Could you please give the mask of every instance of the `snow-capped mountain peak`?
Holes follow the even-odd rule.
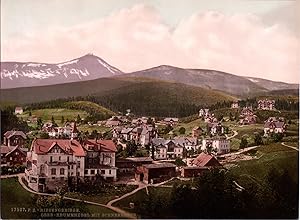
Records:
[[[109,77],[122,74],[123,72],[112,66],[100,58],[92,54],[87,54],[87,55],[65,62],[54,64],[41,63],[31,62],[1,62],[1,88],[5,89],[6,88],[27,87],[56,84],[80,81],[83,80],[90,80],[105,77]]]

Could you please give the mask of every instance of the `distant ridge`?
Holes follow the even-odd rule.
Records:
[[[199,69],[187,69],[164,65],[159,66],[144,70],[129,73],[125,73],[113,66],[109,64],[102,59],[92,54],[86,55],[66,62],[54,64],[50,64],[33,62],[1,62],[1,89],[7,89],[25,87],[30,87],[54,85],[64,84],[76,82],[81,82],[105,78],[117,78],[121,77],[132,78],[146,78],[149,80],[161,80],[169,82],[174,82],[209,89],[218,90],[234,96],[246,97],[268,92],[275,90],[298,89],[300,85],[273,81],[259,78],[238,76],[233,74],[215,70]]]

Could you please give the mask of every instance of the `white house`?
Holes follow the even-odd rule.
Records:
[[[95,179],[97,174],[101,176],[106,180],[111,181],[116,181],[117,175],[117,169],[115,166],[115,160],[116,144],[111,140],[103,140],[91,139],[85,141],[83,146],[85,153],[85,165],[84,176],[91,179]]]
[[[21,107],[16,107],[15,110],[15,114],[23,114],[23,108]]]
[[[174,142],[181,146],[184,146],[187,151],[192,150],[197,151],[199,149],[200,145],[199,146],[197,138],[191,137],[175,137],[174,140]]]
[[[213,152],[217,154],[222,154],[229,153],[230,151],[230,141],[228,140],[224,137],[216,137],[214,138],[204,138],[202,142],[202,145],[201,150],[205,151],[209,151]]]
[[[162,138],[154,138],[152,141],[152,147],[156,148],[155,149],[155,155],[154,153],[155,159],[161,160],[164,159],[174,159],[179,157],[181,158],[183,157],[184,147],[185,146],[181,145],[175,141],[173,140],[166,140]]]
[[[267,121],[264,125],[264,136],[268,136],[271,133],[279,133],[281,134],[285,132],[286,130],[286,125],[284,121]]]
[[[48,190],[56,191],[58,186],[64,187],[68,183],[68,177],[75,181],[79,178],[83,179],[84,175],[84,160],[85,154],[83,148],[79,142],[74,140],[52,139],[35,139],[32,143],[30,151],[27,154],[27,166],[25,170],[25,178],[27,182],[29,187],[35,191],[44,192]]]

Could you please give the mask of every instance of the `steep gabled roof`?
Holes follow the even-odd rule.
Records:
[[[193,160],[192,164],[198,166],[198,167],[213,166],[220,166],[220,164],[216,158],[211,155],[203,153],[201,153],[197,158]]]
[[[97,150],[105,151],[110,152],[115,152],[117,151],[116,144],[111,140],[107,140],[97,139],[99,140],[94,139],[90,139],[85,141],[85,146],[88,145],[92,145],[97,148]]]
[[[33,151],[37,154],[48,154],[49,150],[56,145],[57,145],[66,152],[66,153],[75,155],[76,156],[84,156],[85,154],[82,146],[79,142],[75,140],[57,139],[36,139],[32,142],[31,151]]]
[[[8,139],[15,135],[17,135],[21,136],[25,139],[27,139],[27,138],[23,131],[8,131],[4,133],[4,136]]]
[[[18,151],[25,156],[27,155],[26,152],[23,151],[17,146],[15,147],[9,152],[4,156],[7,156],[16,151]]]

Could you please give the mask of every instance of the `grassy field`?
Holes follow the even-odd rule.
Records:
[[[120,207],[122,209],[126,210],[130,212],[133,212],[133,210],[134,209],[130,208],[129,203],[139,204],[137,203],[139,203],[147,197],[149,196],[147,193],[146,189],[141,189],[143,190],[140,190],[136,193],[125,198],[115,203],[114,202],[114,206]],[[162,195],[167,199],[171,194],[172,188],[160,187],[148,187],[148,192],[151,193],[158,195]]]
[[[183,127],[186,129],[185,135],[191,135],[192,133],[192,129],[197,126],[201,126],[199,127],[204,128],[206,127],[206,123],[201,119],[197,119],[188,123],[180,123],[175,126],[173,130],[173,133],[177,135],[181,135],[179,134],[179,130],[182,126]]]
[[[32,211],[29,211],[29,209],[33,210],[32,209],[35,205],[34,195],[26,191],[22,187],[18,182],[17,178],[10,178],[6,179],[1,179],[1,219],[32,219],[34,216]],[[85,204],[85,208],[92,218],[105,218],[103,219],[111,218],[115,219],[116,218],[122,218],[119,214],[107,208],[98,206]],[[83,204],[79,202],[74,202],[74,207],[78,207]],[[25,211],[27,212],[23,211],[23,207]]]
[[[280,143],[274,143],[269,145],[263,146],[252,152],[248,153],[252,155],[256,155],[259,159],[255,159],[246,161],[240,161],[234,164],[238,165],[230,169],[230,173],[231,172],[242,178],[243,176],[252,179],[259,181],[266,176],[269,169],[273,167],[279,170],[287,169],[290,174],[291,174],[295,181],[298,181],[298,152],[296,151],[281,145]]]
[[[72,193],[74,192],[67,193],[67,196],[73,198],[86,200],[103,204],[105,204],[111,200],[112,200],[121,196],[127,193],[132,191],[138,187],[133,185],[125,186],[119,186],[118,188],[117,184],[114,189],[108,192],[96,195],[86,195],[79,193]]]
[[[106,132],[111,130],[112,128],[102,126],[94,125],[90,125],[92,126],[85,124],[81,124],[83,125],[79,125],[78,128],[79,130],[84,132],[87,131],[90,133],[94,130],[98,131],[99,132]]]
[[[71,120],[76,120],[79,114],[82,119],[84,118],[88,115],[85,111],[79,110],[75,110],[63,108],[54,108],[52,109],[45,109],[31,110],[32,116],[40,117],[41,118],[43,122],[51,121],[52,116],[57,124],[60,125],[61,125],[61,120],[63,115],[65,122],[68,118],[71,122]],[[22,115],[17,116],[27,120],[29,117],[29,111],[25,111]]]

